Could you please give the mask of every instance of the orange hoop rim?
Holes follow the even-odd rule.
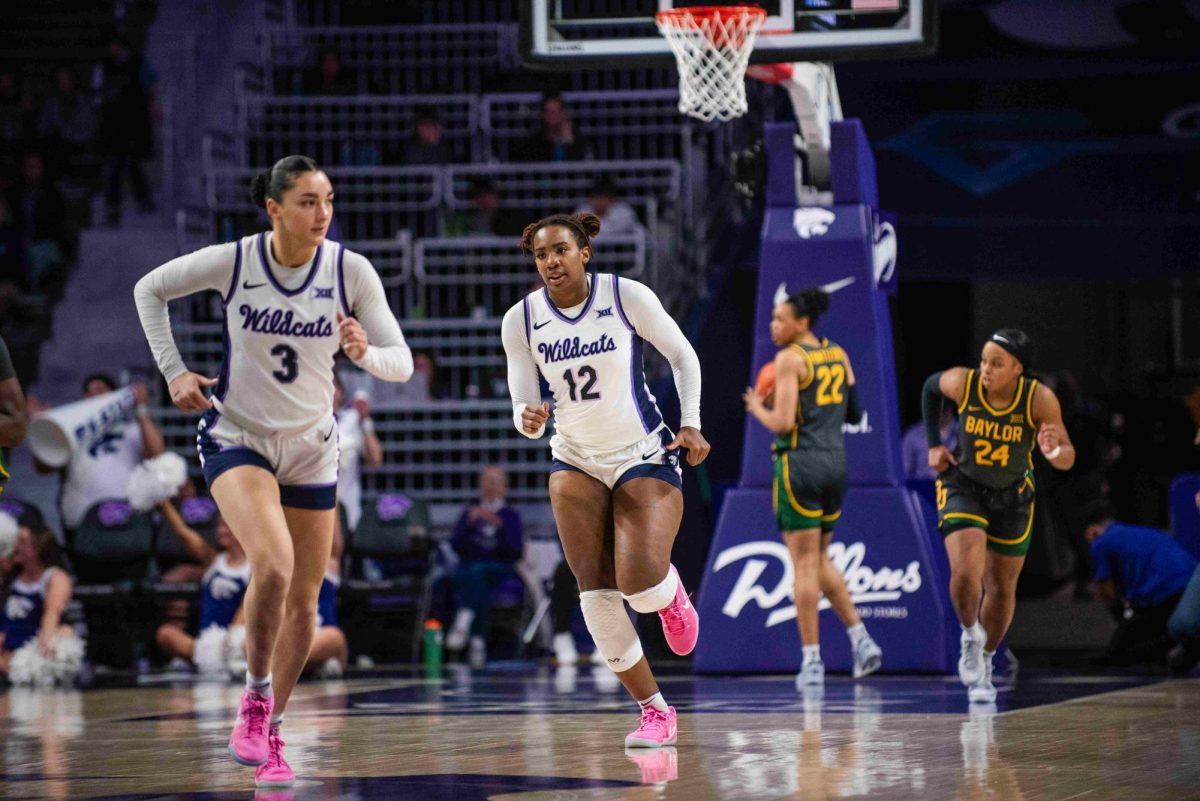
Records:
[[[741,13],[747,13],[762,20],[766,19],[767,11],[759,6],[741,5],[717,6],[704,6],[673,8],[656,12],[656,18],[661,24],[669,21],[673,23],[684,23],[688,17],[703,20]]]
[[[766,10],[758,6],[740,5],[728,6],[704,6],[673,8],[656,12],[656,21],[664,30],[668,28],[674,31],[692,29],[699,30],[704,28],[703,23],[712,22],[720,23],[727,19],[741,18],[738,27],[732,30],[719,27],[705,32],[714,47],[721,48],[730,45],[740,48],[744,44],[748,33],[757,30],[766,20],[768,15]]]

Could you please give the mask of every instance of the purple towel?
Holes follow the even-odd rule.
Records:
[[[133,510],[129,502],[119,501],[110,501],[101,504],[98,514],[101,525],[108,527],[125,526],[133,516]]]

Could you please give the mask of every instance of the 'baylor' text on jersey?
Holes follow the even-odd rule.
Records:
[[[1032,403],[1037,383],[1035,379],[1018,378],[1013,398],[1006,408],[998,410],[989,404],[976,370],[969,370],[959,412],[957,428],[958,451],[956,455],[959,471],[978,484],[997,489],[1012,486],[1025,477],[1032,466],[1031,455],[1036,440],[1032,412]]]
[[[646,386],[643,364],[644,342],[625,315],[620,303],[620,287],[625,280],[613,274],[593,274],[588,298],[576,316],[568,317],[555,307],[544,288],[528,295],[523,302],[525,330],[535,363],[554,395],[554,429],[572,449],[584,453],[607,453],[634,444],[659,428],[663,421],[656,402]]]

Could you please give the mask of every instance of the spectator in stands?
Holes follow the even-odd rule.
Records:
[[[35,291],[61,286],[65,281],[66,255],[71,249],[68,238],[66,202],[62,194],[53,183],[47,180],[44,161],[40,153],[30,152],[23,157],[21,180],[15,192],[13,207],[16,223],[21,239],[28,285]]]
[[[313,641],[305,667],[305,671],[312,671],[318,678],[336,678],[343,674],[348,662],[348,645],[345,633],[339,628],[337,612],[337,593],[340,586],[341,561],[344,550],[344,538],[340,529],[335,529],[330,558],[318,596],[316,628]]]
[[[589,149],[586,143],[576,135],[570,113],[561,96],[557,94],[549,94],[542,99],[539,129],[528,137],[517,142],[513,152],[513,161],[580,161],[589,157]]]
[[[245,637],[243,599],[251,578],[249,561],[243,549],[223,519],[218,517],[216,547],[210,544],[194,529],[188,525],[180,511],[168,499],[160,507],[169,535],[179,539],[184,548],[201,567],[198,634],[194,636],[188,632],[182,619],[170,619],[158,627],[155,639],[161,651],[172,660],[172,668],[178,667],[180,662],[191,662],[205,675],[224,675],[235,669],[240,658]]]
[[[436,109],[429,106],[422,106],[417,110],[415,134],[404,146],[401,163],[412,166],[448,164],[453,160],[449,148],[443,138],[444,130]]]
[[[459,609],[445,642],[448,650],[460,652],[469,641],[469,662],[474,667],[481,667],[486,661],[486,646],[492,590],[515,574],[515,564],[521,559],[523,548],[523,531],[521,517],[515,509],[507,505],[505,498],[507,476],[500,467],[486,467],[479,474],[479,500],[462,511],[454,528],[451,545],[461,560],[454,580]]]
[[[1161,660],[1172,646],[1168,625],[1182,633],[1200,632],[1200,605],[1195,608],[1181,607],[1180,603],[1197,571],[1197,561],[1167,534],[1156,529],[1115,522],[1115,511],[1107,500],[1095,499],[1084,509],[1085,536],[1091,547],[1096,595],[1120,622],[1110,641],[1105,657],[1109,663],[1119,665]],[[1200,604],[1200,583],[1187,594],[1196,604]]]
[[[0,510],[0,606],[7,596],[7,590],[11,579],[12,563],[11,559],[15,546],[20,527],[16,518],[7,511]]]
[[[93,86],[101,100],[97,141],[99,152],[106,160],[104,176],[108,224],[114,227],[120,224],[123,181],[127,173],[136,199],[143,212],[153,211],[154,207],[142,163],[153,155],[152,117],[154,104],[153,87],[157,79],[148,62],[122,36],[114,36],[109,40],[107,57],[94,68]]]
[[[61,473],[60,512],[63,526],[70,531],[79,526],[89,508],[101,500],[126,497],[126,487],[129,476],[141,461],[164,453],[165,445],[162,434],[151,418],[147,404],[148,396],[145,384],[132,384],[136,405],[135,419],[114,425],[84,446],[79,447]],[[108,374],[96,373],[86,377],[82,384],[83,398],[91,398],[116,390],[117,384]],[[40,411],[43,407],[30,397],[30,411]],[[37,464],[38,471],[44,473],[53,472],[53,468]]]
[[[348,528],[351,532],[357,527],[361,512],[362,483],[361,478],[361,465],[378,466],[383,462],[383,451],[371,417],[367,391],[363,389],[356,390],[351,401],[347,403],[346,393],[339,375],[335,373],[334,405],[338,427],[339,464],[337,498],[345,513]]]
[[[905,430],[902,439],[902,459],[905,478],[914,480],[921,479],[934,480],[937,476],[928,463],[928,447],[923,423],[918,421]],[[956,423],[957,419],[954,407],[949,404],[943,404],[939,427],[940,435],[943,443],[951,452],[956,448],[957,442]]]
[[[305,94],[325,96],[338,96],[355,94],[357,90],[357,81],[350,71],[344,68],[340,54],[329,46],[320,52],[318,66],[308,71],[305,80]]]
[[[26,667],[35,671],[53,670],[55,679],[67,679],[69,673],[77,672],[82,659],[83,647],[74,630],[62,622],[62,616],[72,597],[73,583],[65,568],[60,548],[54,533],[44,526],[20,527],[11,559],[16,571],[0,616],[0,673],[18,679],[15,673],[17,654],[24,647],[37,648],[33,659],[23,660]],[[39,683],[37,676],[20,677],[22,683]]]
[[[60,66],[56,74],[56,91],[44,99],[38,111],[36,129],[41,145],[65,163],[76,158],[90,149],[96,135],[97,119],[94,105],[78,90],[78,80],[75,70],[69,66]]]
[[[602,231],[593,241],[601,241],[601,237],[609,238],[613,235],[631,235],[644,232],[644,227],[638,219],[636,212],[628,202],[621,199],[621,192],[617,184],[608,176],[600,176],[589,189],[589,202],[578,207],[575,213],[588,212],[596,214],[601,219]]]
[[[501,201],[498,189],[491,179],[484,177],[474,177],[470,182],[468,193],[470,208],[467,212],[446,215],[444,236],[518,236],[523,228],[523,217],[501,208]]]
[[[0,337],[0,494],[9,478],[6,449],[19,445],[25,438],[27,426],[26,402],[20,382],[17,376],[5,341]]]

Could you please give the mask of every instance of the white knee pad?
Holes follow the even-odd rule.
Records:
[[[675,571],[669,569],[665,578],[657,584],[647,589],[632,595],[623,596],[633,609],[640,613],[649,613],[656,612],[668,606],[674,601],[678,583],[678,579]]]
[[[621,593],[616,590],[595,590],[580,592],[580,604],[587,627],[598,649],[604,657],[610,669],[618,673],[628,670],[640,661],[643,654],[640,641],[625,609]]]

